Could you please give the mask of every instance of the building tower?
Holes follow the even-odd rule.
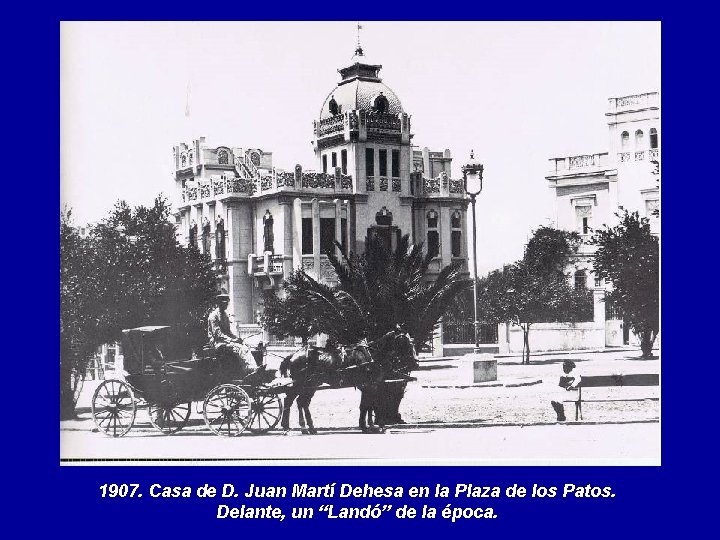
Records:
[[[401,235],[412,233],[412,204],[410,186],[412,152],[409,114],[405,113],[397,96],[378,76],[382,66],[368,62],[359,44],[350,65],[338,70],[342,79],[327,96],[322,105],[318,120],[314,122],[314,148],[319,168],[325,173],[333,173],[338,167],[341,173],[352,175],[355,212],[352,237],[356,243],[350,249],[362,252],[364,240],[369,235],[381,236],[393,247]]]

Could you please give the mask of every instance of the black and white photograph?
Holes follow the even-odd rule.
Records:
[[[660,465],[661,24],[657,22],[411,22],[407,21],[239,22],[61,22],[60,27],[60,462],[67,465],[105,463],[443,465]]]

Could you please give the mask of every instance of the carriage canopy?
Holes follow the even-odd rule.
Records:
[[[170,326],[145,326],[137,328],[122,330],[122,339],[124,355],[124,367],[127,372],[133,374],[140,374],[156,365],[165,361],[165,352],[168,347],[168,341]]]

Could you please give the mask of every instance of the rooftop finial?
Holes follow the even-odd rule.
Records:
[[[362,26],[358,20],[357,27],[357,43],[354,56],[364,56],[360,41],[360,31],[362,28]]]
[[[470,155],[470,159],[474,159],[474,150],[471,149]]]

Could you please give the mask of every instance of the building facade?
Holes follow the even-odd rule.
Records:
[[[595,230],[607,225],[612,226],[618,222],[616,214],[627,210],[648,218],[653,232],[659,235],[660,131],[660,101],[657,91],[608,99],[608,110],[605,114],[608,126],[608,151],[572,156],[550,158],[551,172],[545,177],[554,193],[554,227],[577,232],[587,241]],[[630,344],[634,339],[612,308],[603,301],[607,285],[593,275],[592,266],[595,247],[584,241],[569,270],[575,286],[594,289],[595,305],[593,327],[587,329],[588,340],[595,346]]]
[[[362,253],[368,237],[378,237],[393,247],[402,235],[409,234],[413,242],[421,242],[435,255],[430,268],[435,274],[451,262],[460,262],[467,271],[467,205],[462,179],[451,179],[451,151],[436,152],[413,147],[410,116],[398,97],[380,78],[381,66],[368,62],[359,46],[349,66],[339,69],[340,81],[328,94],[312,124],[315,166],[305,170],[299,163],[290,172],[273,167],[273,154],[260,149],[225,146],[209,147],[204,137],[174,147],[177,235],[182,244],[193,244],[213,258],[219,283],[231,296],[229,311],[239,325],[254,325],[260,316],[262,290],[277,288],[290,271],[301,268],[323,283],[334,283],[335,277],[326,253],[339,251]]]

